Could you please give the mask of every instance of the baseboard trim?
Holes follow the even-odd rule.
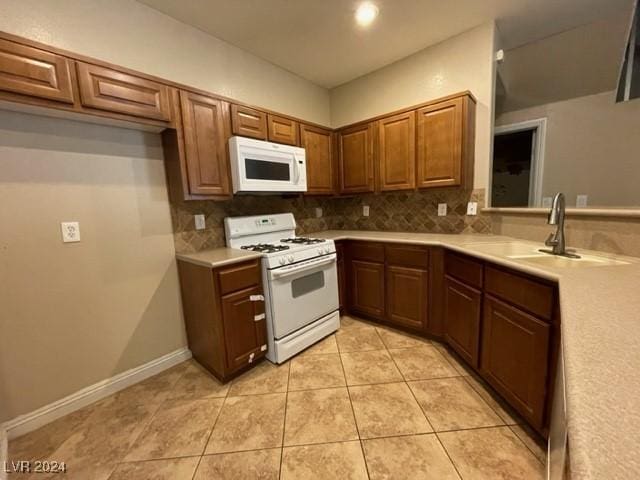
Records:
[[[140,366],[121,373],[105,380],[96,383],[59,400],[26,414],[19,416],[0,425],[0,435],[3,429],[8,440],[21,436],[66,415],[152,376],[192,357],[191,351],[186,347],[174,351]]]
[[[5,465],[6,467],[8,460],[8,441],[6,427],[2,424],[0,424],[0,480],[6,480],[7,476]]]

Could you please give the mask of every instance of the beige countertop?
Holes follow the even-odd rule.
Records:
[[[222,247],[193,253],[176,254],[177,259],[203,266],[213,268],[249,260],[262,257],[260,253]]]
[[[441,246],[525,272],[559,282],[562,338],[565,367],[565,381],[572,478],[615,479],[637,478],[640,473],[640,361],[640,259],[582,250],[578,253],[627,261],[626,265],[562,268],[533,264],[523,260],[508,257],[515,251],[534,252],[542,245],[502,236],[473,234],[427,234],[396,232],[342,231],[317,232],[314,236],[336,240],[347,239],[421,244]],[[190,254],[179,254],[176,258],[207,266],[214,267],[258,257],[260,254],[222,248]]]

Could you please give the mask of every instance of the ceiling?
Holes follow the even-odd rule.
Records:
[[[457,34],[491,20],[496,20],[506,48],[512,48],[598,19],[623,9],[630,9],[631,0],[371,0],[379,7],[380,15],[369,28],[357,27],[353,16],[359,0],[182,0],[138,0],[149,6],[288,70],[320,86],[331,88],[368,73]]]
[[[588,95],[615,90],[617,86],[618,78],[626,45],[630,20],[627,12],[621,12],[600,20],[529,43],[506,51],[504,61],[497,67],[502,89],[497,90],[497,110],[501,113]]]

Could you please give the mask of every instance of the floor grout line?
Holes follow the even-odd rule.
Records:
[[[289,361],[288,364],[287,381],[287,385],[285,395],[285,409],[283,423],[283,428],[281,444],[280,449],[280,459],[278,477],[280,480],[282,477],[282,468],[284,453],[284,442],[286,431],[286,418],[288,399],[290,381],[291,371],[291,361]]]
[[[360,432],[354,408],[350,390],[347,385],[346,387],[348,396],[351,409],[352,415],[358,438],[363,458],[365,465],[366,472],[369,479],[371,478],[368,465],[363,443]],[[345,380],[346,384],[346,373],[342,359],[342,355],[339,355],[340,362]]]

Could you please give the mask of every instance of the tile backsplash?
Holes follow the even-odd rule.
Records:
[[[403,231],[433,233],[491,233],[491,222],[487,215],[481,215],[480,208],[484,203],[484,190],[467,191],[453,188],[433,190],[371,194],[348,197],[326,197],[236,196],[231,200],[219,202],[207,201],[180,202],[171,205],[171,211],[176,252],[187,253],[225,245],[223,219],[228,216],[254,215],[293,212],[298,225],[297,234],[302,235],[325,230],[358,230]],[[206,218],[206,229],[196,231],[194,219],[195,214],[204,214]],[[466,216],[468,201],[478,201],[478,216]],[[448,203],[448,214],[443,217],[436,216],[438,203]],[[364,205],[369,205],[369,217],[362,216]],[[322,217],[316,219],[316,208],[322,208]]]

